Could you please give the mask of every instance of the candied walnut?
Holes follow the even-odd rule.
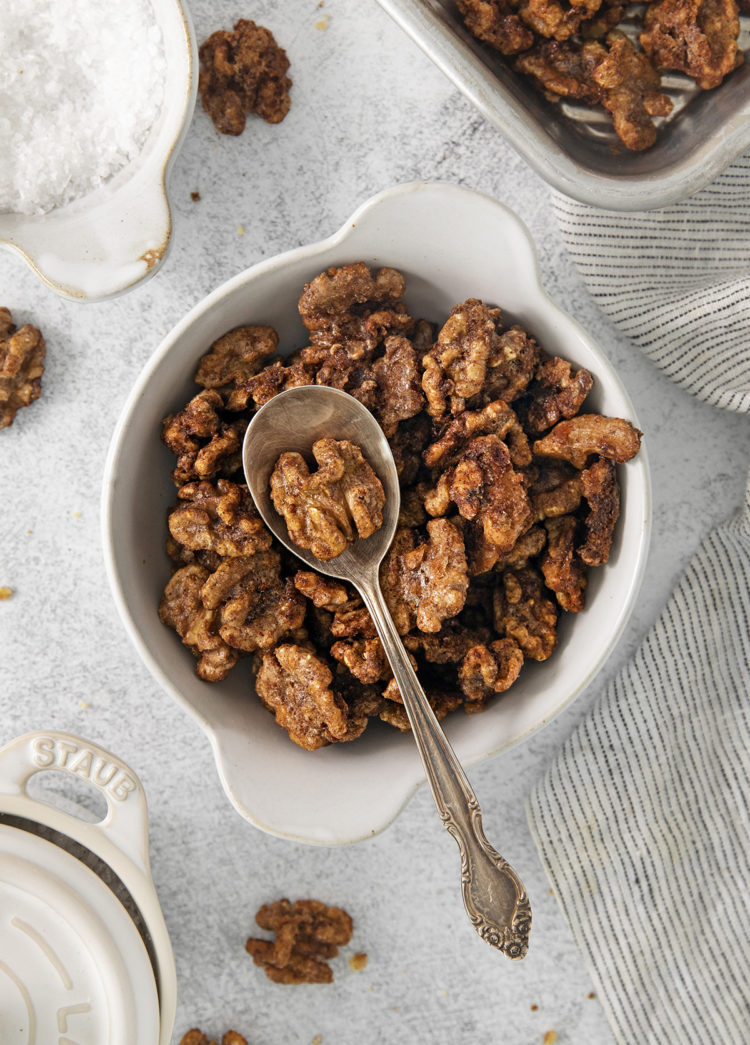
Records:
[[[384,722],[395,727],[401,732],[410,732],[411,728],[406,710],[402,702],[395,680],[391,680],[385,692],[387,698],[379,717]],[[457,709],[463,702],[462,695],[456,691],[426,690],[427,699],[438,721],[442,721],[450,712]]]
[[[245,410],[252,400],[256,407],[262,406],[277,394],[288,389],[313,384],[315,378],[314,369],[299,361],[284,365],[279,361],[268,365],[255,375],[244,380],[236,385],[229,394],[226,404],[227,410],[234,412]]]
[[[168,518],[169,532],[177,543],[191,551],[210,551],[224,557],[253,555],[257,551],[270,549],[272,538],[257,511],[246,486],[220,478],[215,484],[208,481],[189,483],[179,488],[178,497],[182,503],[170,512]]]
[[[547,659],[553,651],[557,642],[556,624],[557,620],[557,611],[554,603],[544,595],[544,587],[540,575],[531,566],[516,570],[509,570],[502,574],[501,581],[494,593],[494,610],[495,628],[500,635],[514,639],[522,651],[525,657],[539,661]]]
[[[531,464],[531,453],[527,437],[514,410],[503,400],[496,400],[475,411],[464,411],[448,423],[438,440],[428,446],[423,455],[425,463],[429,468],[446,467],[455,463],[465,450],[470,440],[478,436],[493,434],[507,443],[512,463],[518,468]]]
[[[38,328],[27,324],[18,329],[13,325],[10,310],[0,307],[0,430],[12,424],[19,409],[29,405],[40,397],[46,350],[45,340]]]
[[[502,333],[494,340],[488,361],[486,377],[481,392],[482,400],[486,403],[499,399],[512,403],[525,391],[533,376],[539,359],[540,351],[536,341],[531,337],[517,324]]]
[[[737,42],[740,28],[738,9],[735,0],[658,0],[647,5],[640,37],[641,46],[658,68],[678,70],[693,78],[701,89],[713,89],[743,61]]]
[[[366,264],[361,262],[328,269],[305,285],[298,303],[299,312],[303,322],[309,331],[328,330],[331,316],[346,315],[356,307],[386,304],[392,305],[401,300],[405,291],[405,282],[401,273],[391,268],[381,268],[374,276]]]
[[[527,532],[520,536],[510,551],[497,559],[494,565],[495,570],[502,571],[506,569],[517,569],[526,566],[541,553],[546,543],[547,538],[545,528],[539,525],[534,525]]]
[[[583,495],[589,505],[589,511],[585,519],[586,541],[577,551],[584,563],[591,566],[602,566],[608,561],[613,538],[614,527],[619,516],[620,504],[620,495],[615,466],[611,461],[600,459],[581,473],[581,482]]]
[[[290,107],[289,91],[293,83],[286,75],[290,65],[286,53],[278,44],[270,31],[250,20],[241,19],[235,23],[233,32],[221,30],[213,33],[199,48],[200,63],[199,86],[203,107],[220,133],[236,136],[244,131],[247,114],[256,114],[269,123],[275,124],[283,120]]]
[[[454,415],[465,410],[467,401],[479,393],[484,383],[490,358],[499,335],[497,328],[500,321],[500,310],[489,308],[478,299],[470,299],[452,309],[450,316],[439,332],[436,344],[423,358],[424,373],[422,383],[427,400],[427,411],[433,418],[441,418],[449,411]]]
[[[494,434],[473,439],[456,466],[447,473],[449,496],[464,519],[481,522],[485,540],[496,548],[499,555],[510,551],[518,537],[530,526],[533,520],[529,499],[524,487],[522,476],[513,469],[507,446]],[[436,507],[433,501],[426,500],[427,511]]]
[[[209,351],[201,359],[194,378],[195,382],[205,388],[224,388],[241,384],[259,372],[265,358],[273,354],[278,346],[278,336],[271,326],[241,326],[229,332],[213,342]]]
[[[543,438],[533,443],[532,450],[535,455],[569,461],[576,469],[584,469],[591,456],[597,455],[621,464],[633,458],[639,450],[642,433],[627,420],[592,414],[583,414],[558,423],[552,431]]]
[[[311,474],[306,462],[299,453],[285,453],[280,456],[271,475],[271,496],[277,512],[282,515],[288,527],[290,539],[301,548],[309,550],[319,559],[326,561],[336,557],[357,538],[368,538],[382,526],[385,495],[380,480],[364,458],[359,447],[345,440],[321,439],[313,443],[312,452],[319,469]]]
[[[460,532],[447,519],[436,519],[427,524],[428,541],[417,544],[414,531],[402,530],[397,532],[381,569],[381,587],[399,634],[406,634],[416,625],[423,632],[438,632],[444,619],[456,616],[464,606],[468,586],[468,578],[463,538]]]
[[[294,644],[285,644],[263,653],[256,673],[256,692],[267,709],[274,713],[277,724],[287,731],[291,739],[302,748],[313,750],[342,739],[347,735],[348,721],[348,708],[343,698],[335,694],[331,687],[333,676],[327,664],[311,651]]]
[[[217,569],[222,560],[218,554],[212,551],[206,551],[200,550],[194,551],[181,544],[168,534],[165,543],[165,549],[170,559],[179,566],[197,563],[205,567],[210,573]]]
[[[550,459],[543,461],[537,478],[528,488],[535,520],[540,521],[547,518],[569,514],[577,510],[582,499],[581,473],[563,461]]]
[[[250,937],[245,944],[256,965],[262,965],[268,978],[278,983],[309,983],[332,982],[333,974],[327,960],[337,955],[339,947],[350,942],[353,929],[352,919],[343,908],[328,906],[317,900],[299,900],[293,904],[285,898],[260,908],[255,919],[260,928],[277,934],[274,942]]]
[[[516,6],[508,0],[458,0],[458,8],[468,29],[474,36],[490,45],[504,55],[512,55],[527,49],[533,44],[534,36],[530,29],[523,24],[515,12]]]
[[[312,601],[315,607],[333,611],[348,603],[351,595],[345,585],[332,579],[326,578],[312,571],[298,571],[294,578],[294,585],[299,592]]]
[[[204,1033],[198,1029],[192,1029],[185,1034],[181,1040],[180,1045],[219,1045],[215,1040],[210,1041]],[[247,1045],[247,1041],[242,1035],[235,1031],[229,1030],[222,1036],[221,1045]]]
[[[608,35],[609,52],[596,67],[593,74],[594,81],[603,89],[602,103],[612,116],[615,131],[623,143],[631,150],[640,151],[650,147],[656,139],[657,130],[652,117],[668,115],[674,106],[668,96],[660,91],[661,79],[644,52],[636,52],[629,40],[621,34],[614,32]]]
[[[230,476],[241,465],[241,448],[243,435],[248,422],[243,418],[230,423],[223,422],[218,412],[223,407],[223,399],[216,389],[205,389],[194,397],[183,410],[164,419],[162,429],[162,437],[165,444],[177,457],[177,464],[171,475],[178,486],[197,479],[209,479],[223,471]]]
[[[200,593],[209,575],[209,571],[199,564],[191,564],[176,571],[166,586],[159,608],[159,616],[162,622],[176,631],[183,642],[198,660],[196,670],[199,677],[206,681],[219,681],[225,679],[237,662],[239,655],[237,651],[229,646],[219,633],[215,610],[205,607]]]
[[[595,15],[603,0],[573,0],[569,3],[564,0],[521,0],[519,14],[524,23],[540,36],[561,41],[567,40],[578,32],[583,22]]]
[[[439,664],[458,664],[471,648],[489,641],[489,627],[468,628],[454,618],[444,622],[439,632],[430,634],[419,632],[409,633],[403,637],[404,645],[408,651],[415,654],[420,653],[428,663]]]
[[[593,377],[584,367],[575,372],[569,362],[558,357],[554,357],[545,361],[536,371],[534,380],[528,388],[529,402],[526,408],[524,421],[527,431],[539,433],[551,428],[561,420],[570,418],[577,414],[593,385]]]
[[[516,680],[523,664],[524,654],[512,638],[504,638],[492,642],[488,645],[477,645],[468,650],[462,661],[458,672],[459,684],[466,699],[464,706],[466,712],[473,713],[484,709],[489,699],[493,694],[505,692]]]
[[[345,666],[356,679],[365,684],[369,684],[388,679],[392,674],[387,658],[379,639],[379,638],[358,639],[347,641],[339,641],[333,644],[330,650],[331,656]]]
[[[515,68],[530,77],[541,90],[562,97],[578,99],[594,105],[601,101],[602,90],[593,77],[594,70],[608,52],[601,44],[591,41],[581,44],[574,40],[557,41],[553,40],[539,40],[531,49],[516,59]]]
[[[248,652],[268,648],[303,625],[306,605],[290,579],[282,580],[279,570],[279,554],[274,551],[260,551],[253,555],[228,558],[206,580],[200,594],[207,610],[219,611],[219,633],[226,643],[234,648]]]
[[[545,525],[548,536],[546,549],[540,563],[546,586],[555,593],[559,606],[570,612],[580,612],[584,606],[584,592],[587,585],[585,565],[575,549],[575,543],[577,524],[573,516],[565,515],[558,518],[546,520]]]
[[[584,20],[581,24],[579,32],[583,39],[587,41],[599,39],[605,36],[620,23],[628,7],[626,0],[605,0],[594,15],[589,19]]]
[[[389,336],[385,341],[385,354],[374,362],[372,370],[377,386],[375,413],[386,436],[391,436],[396,432],[399,422],[409,419],[420,412],[424,404],[424,397],[421,386],[421,372],[416,352],[410,341],[404,336]]]
[[[338,638],[352,638],[356,637],[371,638],[376,636],[376,629],[368,611],[365,607],[355,603],[352,607],[345,606],[335,611],[330,628],[332,635]]]
[[[420,467],[422,454],[431,437],[432,427],[428,417],[423,413],[416,417],[400,424],[395,434],[389,438],[392,453],[402,491],[411,486],[417,479]]]

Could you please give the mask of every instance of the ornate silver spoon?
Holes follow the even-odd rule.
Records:
[[[254,415],[244,438],[243,463],[248,487],[265,524],[289,550],[317,572],[348,582],[356,588],[371,616],[399,688],[439,814],[460,848],[463,898],[468,915],[480,936],[507,956],[518,960],[527,953],[532,912],[526,892],[515,870],[488,844],[483,832],[480,807],[465,774],[431,708],[406,653],[382,595],[378,570],[395,534],[400,504],[398,477],[389,444],[373,415],[351,395],[326,386],[306,386],[285,391],[271,399]],[[283,518],[276,511],[270,499],[270,476],[281,452],[296,451],[309,459],[312,443],[323,437],[345,439],[359,446],[383,485],[386,497],[382,527],[368,538],[357,540],[336,558],[324,562],[292,542]]]

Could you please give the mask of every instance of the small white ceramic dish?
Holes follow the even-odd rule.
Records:
[[[62,295],[83,301],[97,300],[120,294],[156,272],[167,254],[172,223],[166,185],[169,172],[189,126],[197,93],[197,49],[188,10],[182,0],[151,0],[162,35],[166,60],[165,103],[138,157],[95,191],[47,214],[31,216],[5,212],[0,214],[0,244],[20,254],[45,283]]]
[[[199,358],[217,337],[243,323],[271,324],[279,333],[281,350],[290,352],[306,343],[296,304],[304,283],[329,266],[361,260],[372,266],[391,265],[405,274],[410,314],[442,322],[453,305],[473,295],[504,308],[506,316],[533,333],[544,347],[590,369],[597,382],[590,398],[592,408],[637,422],[632,405],[609,361],[580,327],[548,298],[541,285],[533,245],[523,224],[511,211],[489,197],[448,184],[415,183],[394,188],[369,200],[330,238],[260,263],[225,283],[195,307],[162,342],[134,387],[114,435],[105,472],[103,496],[103,540],[112,590],[125,625],[141,656],[160,683],[200,724],[212,743],[222,784],[239,812],[258,827],[281,836],[322,844],[349,843],[381,831],[399,812],[424,777],[413,739],[375,722],[359,741],[309,752],[296,747],[252,694],[250,665],[243,661],[223,684],[206,684],[195,676],[193,659],[174,633],[161,625],[156,611],[171,568],[164,550],[167,511],[176,501],[170,474],[174,458],[160,442],[161,418],[179,409],[198,390],[191,380]],[[568,704],[590,682],[611,651],[633,607],[645,564],[650,528],[650,482],[644,451],[621,470],[622,510],[610,564],[592,573],[586,611],[562,623],[559,648],[546,664],[526,664],[518,682],[481,715],[453,714],[443,725],[464,766],[501,751],[527,737]]]
[[[22,1045],[59,1042],[80,1045],[170,1045],[176,1006],[176,973],[172,949],[149,870],[147,812],[143,786],[129,767],[105,750],[78,737],[52,731],[21,736],[0,749],[0,907],[4,915],[0,924],[0,1042]],[[105,819],[91,824],[32,795],[29,786],[38,773],[50,771],[99,791],[106,805]]]

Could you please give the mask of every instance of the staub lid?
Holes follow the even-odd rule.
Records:
[[[5,1045],[168,1045],[174,1021],[176,982],[173,955],[149,871],[146,802],[139,779],[122,761],[96,745],[65,733],[52,732],[24,735],[0,750],[0,1044]],[[106,799],[107,813],[103,820],[93,825],[33,797],[27,792],[30,779],[41,770],[60,772],[93,785]]]

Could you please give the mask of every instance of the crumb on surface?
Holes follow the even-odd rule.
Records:
[[[530,1007],[530,1011],[534,1012],[539,1010],[538,1009],[538,1005],[536,1004],[531,1004]]]
[[[322,1045],[323,1039],[322,1035],[316,1034],[311,1041],[311,1045]]]
[[[556,1030],[549,1030],[545,1032],[543,1038],[542,1045],[553,1045],[558,1040],[558,1036]]]
[[[238,225],[236,230],[238,235],[244,235],[245,231],[245,230],[244,226],[240,225]]]
[[[354,971],[361,971],[366,967],[368,959],[367,953],[359,952],[350,957],[349,964],[350,968]]]
[[[596,998],[596,994],[593,992],[589,992],[586,997],[590,1000],[592,1000]]]
[[[6,586],[0,586],[0,600],[5,600],[10,599],[14,592],[13,588]]]

